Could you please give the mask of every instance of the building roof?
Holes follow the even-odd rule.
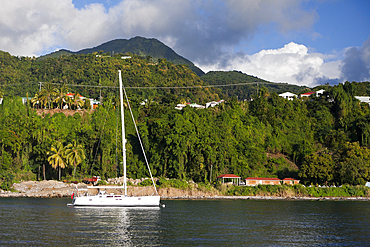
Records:
[[[282,180],[292,180],[299,181],[299,180],[292,178],[285,178]]]
[[[278,178],[263,178],[253,177],[249,177],[244,180],[269,180],[280,181],[280,179]]]
[[[233,174],[223,174],[217,177],[218,178],[242,178],[238,176]]]
[[[292,97],[297,96],[297,95],[290,92],[286,92],[279,94],[279,96],[284,97],[290,97],[288,96]]]
[[[353,96],[361,102],[368,103],[370,103],[370,97],[366,96]]]
[[[309,96],[316,93],[317,92],[307,92],[309,93],[305,93],[301,94],[301,98],[303,96]]]

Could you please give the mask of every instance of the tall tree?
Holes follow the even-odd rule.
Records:
[[[82,145],[81,144],[77,144],[75,140],[73,140],[73,144],[71,143],[67,145],[65,152],[66,158],[69,164],[73,165],[74,169],[73,178],[75,177],[76,169],[77,166],[82,163],[83,160],[86,159],[85,154],[85,152]]]
[[[341,184],[345,184],[347,183],[353,185],[365,185],[366,181],[369,181],[370,177],[370,150],[366,147],[361,147],[357,141],[353,143],[346,143],[340,152],[340,158],[337,167],[338,179]]]
[[[56,144],[57,145],[53,145],[50,150],[47,154],[49,155],[48,160],[49,164],[55,169],[59,168],[59,181],[61,178],[61,169],[65,168],[66,167],[66,163],[65,148],[62,143],[58,141]]]
[[[80,109],[84,106],[84,102],[80,95],[76,93],[73,97],[72,100],[72,106],[76,107],[74,108],[76,109]]]
[[[67,97],[68,90],[69,90],[67,85],[63,84],[60,87],[55,89],[55,94],[56,98],[54,100],[55,103],[57,103],[59,108],[62,109],[63,109],[63,104],[66,103],[67,103]]]
[[[304,157],[300,170],[299,175],[306,184],[312,182],[316,184],[323,185],[332,182],[334,175],[334,162],[331,155],[327,152],[323,151],[324,152],[313,153]]]
[[[54,85],[50,83],[45,83],[43,88],[41,92],[41,95],[42,101],[49,105],[48,107],[50,110],[51,106],[52,101],[53,103],[54,98],[56,95],[56,91]]]

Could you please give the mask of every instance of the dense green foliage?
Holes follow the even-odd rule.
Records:
[[[101,54],[73,55],[39,60],[28,58],[19,58],[12,56],[8,53],[0,52],[0,86],[5,96],[26,96],[27,92],[32,98],[39,90],[39,82],[42,82],[42,88],[49,84],[59,84],[58,88],[63,84],[69,84],[69,92],[74,93],[78,93],[83,96],[96,99],[102,94],[104,98],[113,93],[118,84],[117,70],[122,70],[122,79],[126,87],[177,87],[202,86],[206,84],[185,65],[176,65],[167,61],[166,59],[159,59],[155,62],[149,57],[144,57],[132,54],[130,59],[122,59],[123,54],[116,54],[113,56]],[[167,94],[177,95],[181,100],[185,102],[192,99],[198,99],[199,103],[211,100],[218,100],[218,90],[206,88],[196,88],[194,89],[132,89],[131,93],[135,94],[139,97],[146,99],[160,98]]]
[[[315,184],[338,185],[343,184],[362,185],[369,180],[370,169],[369,136],[369,122],[365,120],[370,118],[369,105],[361,104],[346,90],[362,84],[348,83],[327,88],[327,93],[318,98],[291,101],[278,97],[276,93],[269,94],[266,88],[262,88],[252,102],[240,102],[233,100],[213,108],[198,110],[186,106],[182,111],[174,109],[175,102],[163,100],[162,104],[154,103],[142,105],[131,102],[136,110],[134,113],[154,176],[201,182],[215,181],[218,175],[226,173],[234,173],[244,178],[250,176],[286,178],[291,177],[299,178],[305,184]],[[119,124],[117,120],[117,110],[109,99],[94,112],[66,117],[62,112],[53,115],[39,116],[31,106],[22,104],[20,98],[5,97],[0,109],[0,170],[5,188],[8,180],[20,179],[25,174],[34,174],[39,179],[58,179],[58,166],[48,160],[51,148],[58,150],[58,142],[64,147],[79,146],[87,157],[77,164],[67,161],[61,176],[69,178],[76,172],[76,177],[99,175],[103,178],[118,176],[121,172],[119,165],[121,161],[120,144]],[[148,177],[147,172],[132,123],[127,123],[128,149],[128,176],[133,178]]]

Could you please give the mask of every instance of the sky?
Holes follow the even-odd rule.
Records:
[[[205,72],[212,71],[226,71],[235,70],[273,82],[281,82],[312,87],[326,83],[335,84],[347,81],[370,81],[370,0],[364,0],[187,0],[11,0],[0,0],[0,49],[16,56],[40,56],[62,49],[74,51],[94,47],[114,39],[128,39],[138,36],[157,39],[173,49],[177,53],[191,61]]]

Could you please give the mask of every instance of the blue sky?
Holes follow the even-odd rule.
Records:
[[[325,83],[336,83],[346,81],[370,81],[370,1],[366,0],[347,1],[340,0],[186,0],[26,0],[3,1],[0,11],[0,50],[9,52],[13,55],[30,56],[40,56],[63,48],[74,51],[95,46],[117,38],[129,39],[136,36],[156,38],[172,48],[179,54],[192,61],[206,72],[213,70],[236,70],[271,81],[313,86]]]
[[[359,0],[353,1],[343,0],[331,1],[308,1],[302,4],[303,8],[308,11],[312,10],[317,13],[314,23],[311,30],[298,30],[294,32],[287,33],[283,33],[276,30],[270,30],[267,32],[262,32],[248,45],[245,48],[248,53],[256,53],[263,49],[270,49],[279,48],[292,41],[297,43],[306,45],[311,49],[321,53],[329,53],[342,50],[347,47],[351,47],[355,46],[360,47],[370,34],[370,1],[366,0]],[[317,37],[313,34],[317,32]]]

